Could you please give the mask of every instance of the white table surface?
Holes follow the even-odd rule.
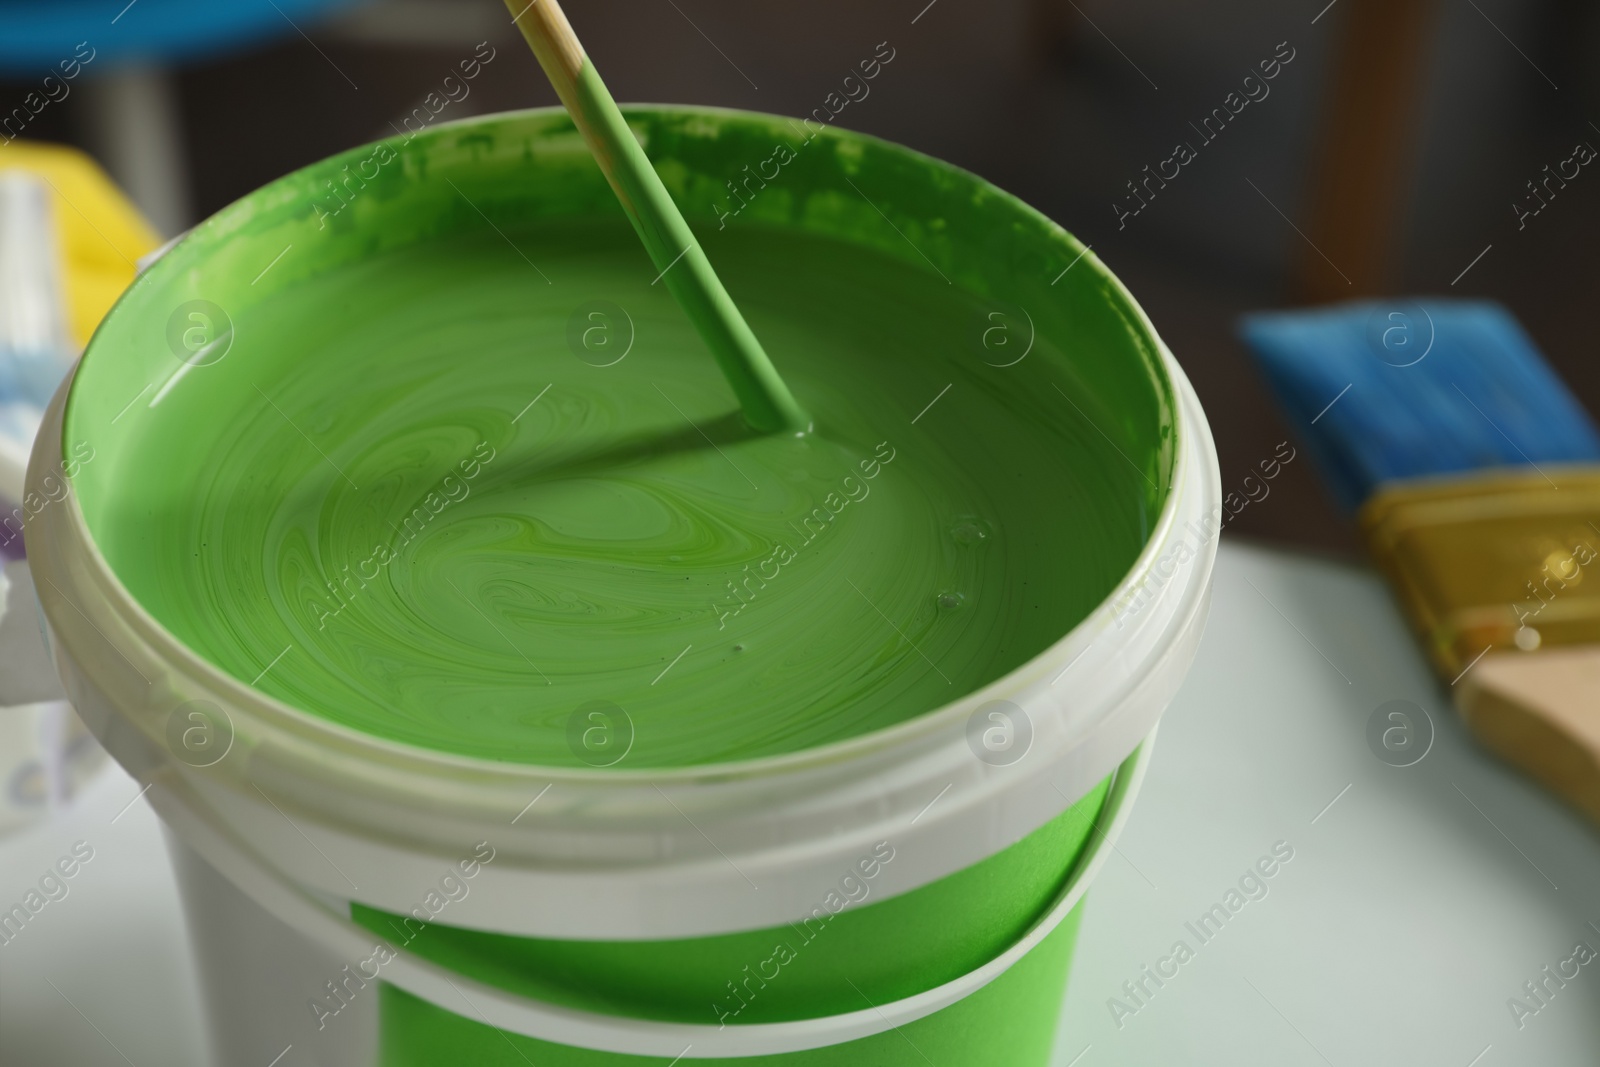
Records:
[[[1211,621],[1194,670],[1163,722],[1149,774],[1117,850],[1088,897],[1056,1057],[1060,1067],[1120,1065],[1383,1065],[1472,1067],[1593,1065],[1600,1055],[1600,958],[1587,966],[1519,1029],[1506,1003],[1542,970],[1570,957],[1579,940],[1600,951],[1600,835],[1536,788],[1475,749],[1427,673],[1379,581],[1362,570],[1225,542],[1219,561]],[[65,816],[0,842],[0,909],[10,906],[77,840],[96,851],[62,900],[47,905],[13,942],[0,946],[0,1064],[34,1067],[186,1067],[203,1064],[194,973],[155,815],[128,778],[113,768]],[[1405,769],[1381,763],[1367,746],[1367,719],[1391,698],[1415,701],[1432,715],[1436,737],[1425,759]],[[1186,929],[1280,840],[1295,854],[1269,881],[1266,897],[1248,903],[1204,946]],[[1195,955],[1118,1026],[1107,1003],[1161,958],[1181,938]]]

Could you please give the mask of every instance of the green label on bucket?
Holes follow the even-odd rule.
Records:
[[[577,942],[515,937],[430,925],[355,904],[352,917],[394,946],[423,956],[464,976],[542,1001],[604,1014],[724,1027],[844,1014],[884,1004],[940,985],[980,967],[1016,942],[1049,907],[1074,870],[1106,800],[1108,781],[1049,824],[985,861],[907,894],[872,903],[869,873],[894,860],[893,845],[884,841],[849,869],[808,918],[774,929],[692,940],[639,942]],[[1045,1064],[1077,920],[1077,910],[1027,956],[981,993],[901,1030],[923,1032],[936,1042],[942,1064]],[[508,1042],[474,1015],[468,1000],[448,1011],[386,986],[382,1006],[383,1067],[459,1062],[518,1063],[524,1054],[540,1064],[645,1064],[659,1061],[580,1050],[517,1037]],[[919,1062],[892,1032],[829,1049],[726,1063],[849,1064]],[[487,1059],[429,1059],[452,1042]],[[953,1056],[945,1027],[974,1028],[955,1044],[975,1051]],[[997,1001],[988,990],[1011,990]]]
[[[727,1067],[924,1067],[929,1063],[966,1067],[1044,1067],[1049,1062],[1082,908],[1081,903],[1044,941],[992,983],[947,1008],[909,1024],[845,1044],[769,1056],[701,1060],[691,1043],[676,1056],[645,1057],[588,1050],[505,1033],[473,1017],[470,1004],[463,1002],[459,1015],[387,985],[383,987],[380,1067],[437,1067],[441,1064],[471,1064],[477,1067],[656,1067],[701,1063]],[[857,1003],[862,1010],[872,1006],[863,999]]]
[[[424,907],[405,915],[352,904],[352,917],[398,950],[411,952],[477,980],[530,998],[593,1012],[711,1026],[729,1026],[810,1018],[858,1010],[863,994],[882,1004],[933,988],[981,966],[1011,946],[1048,909],[1073,870],[1105,802],[1109,782],[1104,781],[1064,813],[1015,844],[970,867],[912,891],[878,901],[875,881],[898,856],[892,839],[885,840],[842,869],[835,885],[819,893],[810,915],[783,926],[722,936],[678,940],[594,942],[517,937],[450,927],[448,913],[431,923]]]

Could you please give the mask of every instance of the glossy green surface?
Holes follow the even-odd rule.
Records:
[[[434,130],[408,144],[364,148],[269,186],[207,223],[136,284],[96,335],[74,385],[65,434],[98,449],[74,483],[95,538],[121,579],[165,627],[224,670],[316,715],[419,746],[509,761],[632,767],[684,765],[794,751],[902,722],[996,679],[1059,639],[1109,592],[1140,550],[1163,497],[1173,455],[1170,395],[1137,312],[1091,258],[1060,275],[1081,249],[1043,219],[969,176],[864,137],[815,137],[731,224],[717,229],[719,175],[770,152],[779,121],[727,113],[633,111],[631,117],[734,297],[818,428],[809,438],[750,435],[711,355],[667,293],[564,116],[524,114]],[[234,329],[224,358],[202,366],[183,362],[168,327],[193,298],[221,305]],[[333,179],[349,193],[336,214],[317,209]]]

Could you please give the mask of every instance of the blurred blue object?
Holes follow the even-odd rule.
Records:
[[[71,58],[80,41],[95,49],[97,68],[128,61],[161,62],[208,59],[229,50],[297,34],[297,30],[327,14],[359,4],[364,0],[132,0],[0,0],[0,73],[26,77],[50,73],[59,61]]]
[[[1493,467],[1600,460],[1600,436],[1591,418],[1549,366],[1515,319],[1499,304],[1422,298],[1353,303],[1311,310],[1245,316],[1240,331],[1287,416],[1322,468],[1340,503],[1353,511],[1382,482]]]

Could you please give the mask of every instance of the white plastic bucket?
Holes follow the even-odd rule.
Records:
[[[1207,609],[1220,499],[1217,461],[1203,414],[1187,380],[1122,287],[1091,258],[1083,265],[1130,330],[1147,339],[1173,395],[1177,450],[1165,503],[1134,566],[1096,610],[1044,652],[985,687],[910,721],[840,743],[746,762],[663,770],[565,769],[502,763],[424,751],[351,730],[284,704],[223,673],[178,641],[125,588],[96,546],[75,495],[37,517],[27,534],[53,654],[74,706],[113,756],[143,783],[168,826],[207,986],[219,1063],[264,1064],[291,1045],[304,1062],[366,1066],[382,1055],[379,985],[495,1031],[521,1057],[509,1034],[536,1038],[565,1064],[749,1058],[748,1062],[849,1062],[800,1057],[874,1040],[958,1008],[1031,958],[1069,918],[1128,809],[1157,722],[1195,655]],[[698,1024],[575,1007],[509,991],[398,947],[377,963],[372,931],[351,921],[356,907],[405,917],[443,871],[486,844],[494,859],[475,864],[470,889],[430,919],[454,931],[598,945],[709,940],[805,922],[875,850],[890,847],[893,861],[872,864],[869,911],[961,878],[1058,824],[1071,804],[1108,788],[1080,859],[1024,931],[978,966],[910,995],[853,1010],[771,1022]],[[1018,720],[1028,739],[1018,759],[984,759],[974,740],[996,706]],[[47,414],[30,467],[30,481],[60,468],[67,383]],[[344,989],[337,1012],[315,1006],[319,990]],[[707,112],[706,123],[756,121],[733,113]],[[532,113],[494,121],[539,124],[549,117]]]

